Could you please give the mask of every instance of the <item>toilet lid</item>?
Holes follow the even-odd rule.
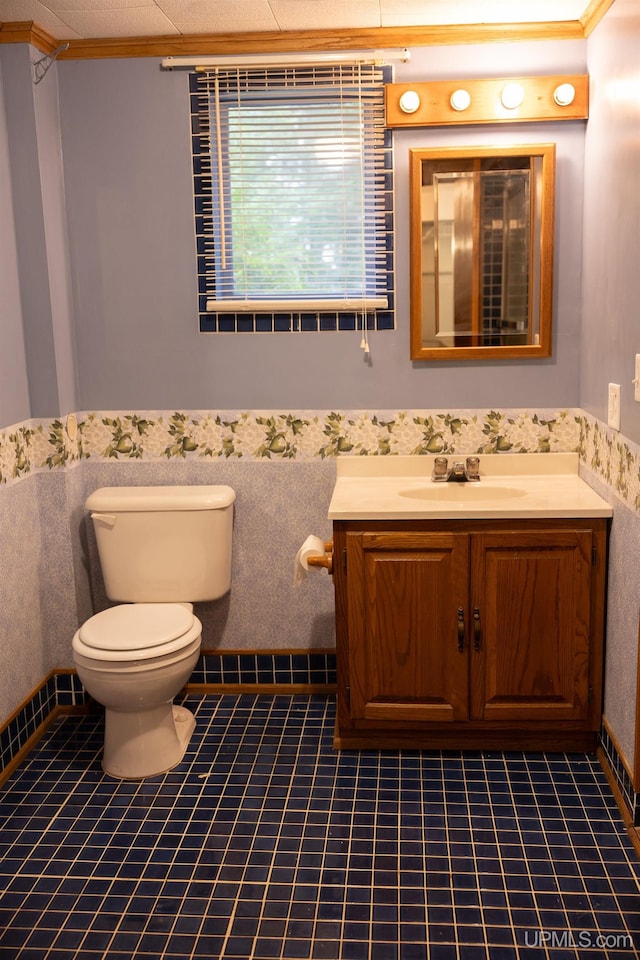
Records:
[[[96,614],[84,623],[79,632],[81,641],[90,648],[108,651],[130,651],[148,649],[168,643],[181,637],[192,627],[194,620],[193,611],[177,603],[151,603],[149,604],[124,604],[113,607]]]

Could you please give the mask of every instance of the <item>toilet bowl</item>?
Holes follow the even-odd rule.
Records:
[[[102,765],[105,772],[120,779],[138,779],[166,772],[182,760],[195,724],[194,716],[183,707],[174,705],[172,701],[191,675],[200,654],[202,627],[190,604],[168,603],[132,603],[110,607],[87,620],[73,637],[72,646],[77,672],[87,692],[105,708],[105,735]]]

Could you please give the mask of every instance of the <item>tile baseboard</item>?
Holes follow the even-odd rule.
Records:
[[[206,651],[202,653],[186,689],[202,693],[245,692],[331,693],[335,691],[336,677],[335,650],[239,651]],[[0,728],[0,785],[4,782],[22,759],[39,739],[56,716],[62,713],[85,712],[92,700],[86,693],[74,669],[52,670],[14,712]]]
[[[86,694],[74,670],[54,670],[49,673],[0,728],[0,784],[4,782],[13,770],[39,739],[56,716],[61,712],[70,713],[85,709],[87,702]]]
[[[240,685],[248,687],[279,687],[287,689],[313,688],[315,692],[334,692],[336,682],[336,659],[335,650],[232,651],[224,650],[204,650],[188,684],[188,688],[225,687]]]
[[[640,793],[635,792],[632,776],[628,769],[624,756],[619,748],[615,738],[609,729],[605,718],[602,723],[600,738],[602,756],[600,762],[604,760],[620,798],[625,807],[625,813],[634,827],[638,827],[640,823]]]

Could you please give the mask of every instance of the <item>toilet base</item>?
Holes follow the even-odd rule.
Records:
[[[195,727],[195,716],[185,708],[174,704],[170,701],[150,709],[136,713],[117,711],[107,708],[105,712],[105,734],[102,767],[105,773],[118,779],[135,780],[166,773],[182,760]]]

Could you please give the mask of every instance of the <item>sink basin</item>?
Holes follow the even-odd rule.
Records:
[[[477,482],[433,482],[431,478],[435,460],[434,456],[344,456],[336,458],[336,482],[329,509],[330,520],[461,520],[538,519],[584,517],[611,517],[613,510],[578,474],[579,460],[577,453],[516,454],[482,456],[481,461],[481,480]]]
[[[426,486],[418,486],[400,490],[399,495],[406,498],[413,499],[450,502],[451,501],[459,502],[466,501],[470,503],[487,500],[494,501],[517,498],[526,496],[526,491],[518,488],[470,482],[464,483],[432,483]]]

